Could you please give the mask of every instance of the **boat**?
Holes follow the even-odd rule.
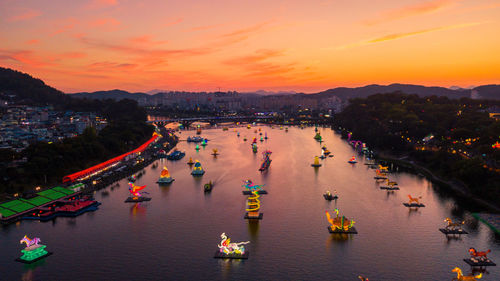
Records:
[[[213,184],[212,181],[209,181],[209,183],[206,183],[204,186],[204,192],[211,192],[212,188],[213,188]]]
[[[171,177],[169,172],[166,166],[165,165],[161,173],[160,177],[157,182],[159,184],[168,184],[176,180]]]
[[[350,160],[347,162],[353,164],[357,163],[356,158],[355,160],[355,156],[352,156]]]
[[[194,163],[193,159],[191,158],[193,157],[190,157],[187,163],[189,165],[193,165]]]
[[[187,138],[187,142],[193,142],[198,143],[196,142],[201,142],[205,139],[199,136],[192,136],[194,137],[189,137]]]
[[[324,195],[323,193],[323,197],[326,198],[324,199],[329,201],[338,199],[338,196],[337,196],[335,191],[334,190],[335,195],[330,192],[331,191],[326,191]]]
[[[313,167],[321,167],[322,165],[323,164],[319,163],[319,157],[317,156],[315,156],[314,161],[314,163],[310,165]]]
[[[205,172],[202,167],[200,162],[197,160],[196,159],[192,172],[190,173],[194,176],[202,176]]]
[[[259,171],[264,171],[268,170],[268,169],[270,165],[272,160],[270,159],[270,155],[273,153],[269,150],[265,150],[267,151],[263,152],[263,161],[260,168],[259,167]]]
[[[178,150],[176,150],[171,153],[167,155],[167,159],[170,160],[178,160],[182,159],[185,155],[185,152],[182,152]]]

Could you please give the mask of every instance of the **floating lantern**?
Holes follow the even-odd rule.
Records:
[[[230,238],[227,237],[225,233],[221,233],[221,239],[222,239],[219,245],[218,246],[219,250],[215,253],[214,258],[230,258],[243,259],[247,259],[248,257],[249,252],[247,251],[243,245],[249,244],[251,242],[249,241],[236,243],[232,243],[230,242]]]
[[[36,237],[32,239],[28,238],[26,235],[20,240],[20,244],[26,243],[26,248],[20,251],[24,254],[19,258],[15,260],[20,262],[27,263],[32,263],[43,258],[52,254],[52,253],[45,250],[46,246],[47,245],[38,244],[41,242],[40,238]]]
[[[202,176],[205,172],[202,167],[200,162],[197,160],[196,159],[192,172],[190,173],[194,176]]]
[[[413,197],[410,195],[408,195],[409,201],[408,203],[403,203],[404,206],[409,207],[424,207],[426,206],[419,201],[423,197]]]
[[[166,166],[165,165],[161,173],[160,177],[157,182],[159,184],[167,184],[173,182],[174,180],[176,180],[171,177],[169,172]]]
[[[131,195],[131,196],[126,199],[125,202],[136,202],[149,201],[152,199],[151,198],[143,196],[142,195],[139,191],[144,189],[146,186],[147,185],[142,186],[138,186],[131,182],[129,182],[129,191]],[[144,192],[142,193],[146,194],[148,193]]]
[[[317,156],[315,156],[314,161],[314,163],[310,165],[313,167],[321,167],[322,165],[323,164],[319,163],[319,157]]]
[[[332,233],[342,233],[357,234],[356,230],[353,226],[355,222],[352,220],[347,219],[345,216],[340,216],[339,213],[339,209],[335,209],[334,212],[336,213],[336,217],[334,218],[331,217],[328,211],[325,211],[328,222],[331,224],[328,228],[329,232]]]

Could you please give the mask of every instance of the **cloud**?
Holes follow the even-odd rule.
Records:
[[[366,40],[356,43],[349,44],[339,47],[339,49],[345,49],[355,47],[382,42],[395,40],[412,36],[438,31],[454,29],[462,28],[480,25],[486,22],[473,22],[469,23],[458,24],[443,26],[432,28],[409,32],[399,33],[395,33],[382,36]]]
[[[177,18],[175,19],[166,21],[163,25],[163,27],[168,27],[176,25],[181,23],[182,21],[183,23],[183,18]]]
[[[247,72],[247,76],[270,76],[281,75],[294,70],[295,63],[279,64],[275,63],[267,62],[266,61],[273,58],[283,56],[284,54],[284,50],[265,49],[261,49],[256,51],[251,55],[237,57],[223,61],[224,64],[241,68]]]
[[[27,10],[19,14],[8,17],[6,21],[9,22],[15,22],[29,20],[39,16],[43,14],[40,11],[36,10]]]
[[[14,50],[0,49],[0,61],[6,61],[8,60],[20,63],[28,66],[35,67],[43,67],[48,66],[53,64],[44,61],[36,55],[33,51],[29,50]]]
[[[365,20],[363,24],[370,25],[374,25],[386,22],[419,15],[431,13],[435,12],[453,4],[453,3],[458,1],[456,0],[432,0],[430,1],[422,2],[407,6],[395,9],[389,10],[372,19]]]
[[[153,40],[151,35],[144,35],[140,36],[134,37],[128,39],[129,42],[133,44],[144,45],[150,45],[148,46],[156,45],[160,45],[168,43],[168,41],[164,40],[159,41]]]
[[[121,63],[105,61],[101,61],[103,62],[96,62],[89,65],[87,67],[95,70],[96,69],[108,71],[110,69],[128,70],[132,70],[138,66],[137,64],[129,63]]]
[[[25,44],[32,45],[34,45],[40,43],[40,40],[36,39],[33,39],[25,41]]]
[[[52,36],[70,31],[74,29],[79,23],[78,19],[74,18],[66,18],[68,19],[63,19],[57,22],[56,22],[54,31],[53,31],[49,34]]]
[[[114,30],[115,30],[120,26],[121,22],[114,18],[98,18],[100,19],[96,19],[89,22],[88,25],[90,27],[96,28],[103,29],[103,28],[109,31]]]
[[[85,7],[88,9],[97,9],[109,7],[114,6],[118,4],[118,1],[116,0],[92,0],[88,2]]]

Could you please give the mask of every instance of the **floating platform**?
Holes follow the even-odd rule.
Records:
[[[400,188],[396,186],[395,187],[385,186],[380,186],[380,189],[387,190],[400,190]]]
[[[323,196],[326,200],[330,200],[329,201],[338,199],[338,196],[337,195],[333,196],[329,196],[325,194],[323,194]]]
[[[462,229],[451,229],[441,228],[438,230],[447,235],[450,234],[468,234],[468,232]]]
[[[404,206],[409,207],[425,207],[425,206],[424,204],[420,204],[412,203],[411,204],[407,203],[403,203]]]
[[[470,259],[463,259],[465,262],[471,266],[496,266],[496,264],[490,260],[489,259],[483,260],[485,261],[475,259],[474,261],[472,258],[468,258]]]
[[[333,234],[358,234],[358,233],[355,227],[351,227],[350,229],[346,231],[337,229],[333,230],[332,230],[331,226],[328,226],[328,231]]]
[[[214,255],[214,258],[229,259],[248,259],[249,255],[249,251],[245,251],[244,254],[225,254],[219,251],[216,251]]]
[[[387,179],[387,177],[375,176],[374,179],[379,180],[383,180]]]
[[[134,202],[134,203],[137,202],[150,201],[151,199],[152,198],[146,197],[138,197],[137,199],[133,199],[133,197],[129,197],[124,201],[125,203]]]
[[[311,164],[312,167],[320,167],[323,165],[321,164]]]
[[[31,264],[44,258],[53,254],[53,252],[47,252],[47,253],[39,257],[32,260],[26,260],[19,258],[15,259],[15,261],[27,264]]]
[[[242,190],[243,195],[252,195],[252,192],[248,190],[244,190],[243,192]],[[259,190],[257,193],[260,195],[267,194],[269,193],[265,190]]]
[[[246,213],[244,217],[244,219],[255,220],[259,220],[263,219],[263,213],[259,213],[259,216],[257,217],[251,216],[253,217],[248,216],[248,213]]]

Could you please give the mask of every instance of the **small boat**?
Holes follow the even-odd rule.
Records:
[[[160,177],[157,182],[159,184],[168,184],[176,180],[171,177],[169,172],[166,166],[165,165],[161,173]]]
[[[187,138],[187,142],[193,142],[197,143],[198,142],[202,142],[204,139],[202,137],[198,136],[193,136],[195,137],[189,137]]]
[[[193,157],[190,157],[187,163],[189,165],[193,165],[194,163],[193,159],[191,158]]]
[[[182,159],[185,155],[185,152],[182,152],[178,150],[176,150],[171,153],[167,155],[167,159],[170,160],[178,160]]]
[[[321,167],[322,165],[323,164],[319,163],[319,157],[317,156],[315,156],[314,161],[314,163],[310,165],[313,167]]]
[[[211,182],[210,180],[208,184],[207,182],[204,186],[204,192],[210,192],[212,190],[213,186],[212,180]]]
[[[353,164],[357,163],[356,158],[355,160],[355,156],[352,156],[350,160],[349,159],[348,163]]]
[[[337,196],[335,191],[334,190],[335,195],[330,192],[331,191],[326,191],[324,195],[323,193],[324,198],[329,201],[338,199],[338,196]]]
[[[196,159],[192,172],[190,173],[194,176],[202,176],[205,172],[202,167],[200,162],[197,160]]]

